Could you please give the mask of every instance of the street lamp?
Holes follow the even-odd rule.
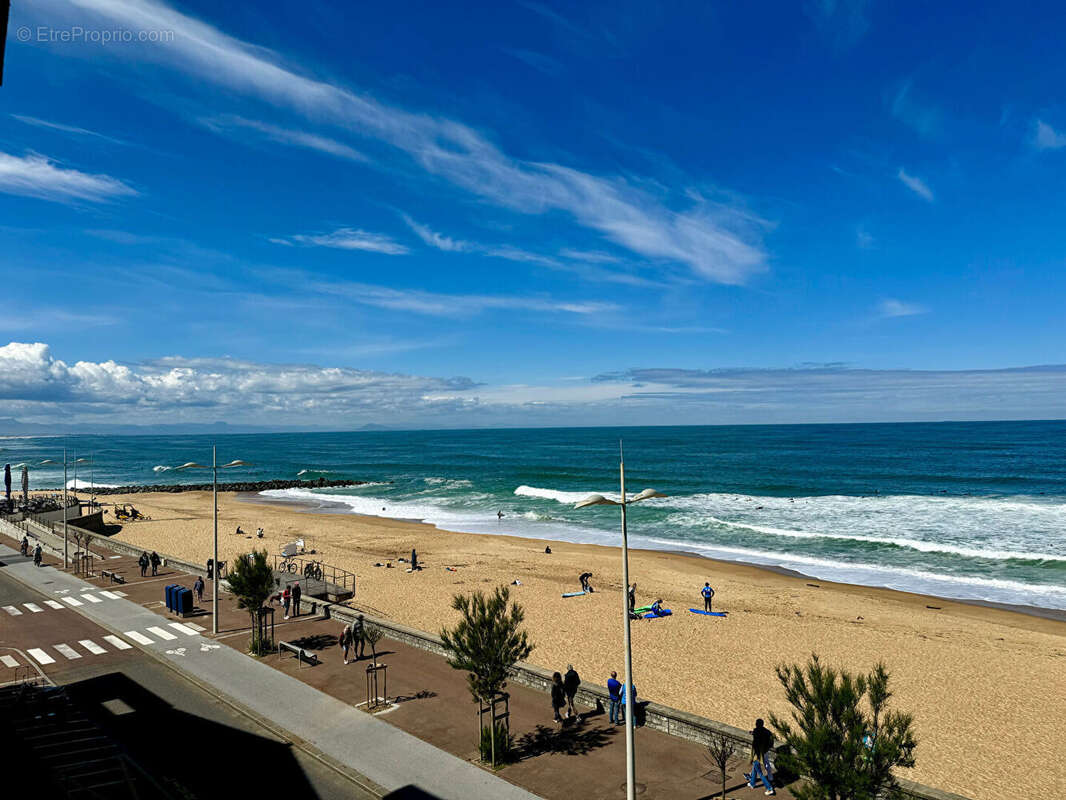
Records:
[[[629,578],[628,560],[627,507],[631,504],[652,498],[659,498],[667,496],[652,489],[645,489],[630,499],[626,498],[624,467],[624,457],[620,440],[620,500],[616,501],[597,494],[591,495],[575,505],[576,509],[597,505],[616,505],[621,507],[623,589],[622,594],[624,629],[624,658],[626,707],[625,711],[626,733],[627,800],[635,800],[636,789],[634,726],[634,697],[630,626],[630,612],[628,600]]]
[[[217,475],[218,469],[225,469],[252,465],[248,462],[235,460],[223,465],[217,465],[216,447],[212,446],[212,465],[208,466],[193,462],[188,462],[174,468],[176,470],[201,469],[211,469],[213,474],[213,510],[214,528],[212,569],[213,589],[213,611],[212,628],[213,634],[218,634],[219,584],[218,539]]]
[[[64,550],[64,569],[67,569],[69,560],[68,555],[68,532],[67,523],[68,519],[67,486],[67,470],[68,462],[66,449],[64,446],[63,457],[63,528]],[[57,463],[52,459],[45,459],[40,462],[43,465]]]

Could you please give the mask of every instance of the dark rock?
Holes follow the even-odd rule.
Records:
[[[365,481],[351,480],[330,480],[319,478],[314,480],[275,480],[252,482],[218,483],[218,490],[226,492],[259,492],[267,490],[297,488],[320,488],[364,485]],[[208,491],[212,489],[212,483],[201,483],[197,484],[149,485],[138,485],[102,488],[98,486],[95,490],[96,495],[108,495],[163,492],[176,493],[191,491]]]

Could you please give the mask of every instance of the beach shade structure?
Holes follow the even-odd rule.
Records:
[[[28,497],[29,485],[29,477],[28,468],[24,463],[22,466],[22,477],[21,481],[23,497],[23,503],[24,507],[28,508],[29,501]]]
[[[633,687],[631,638],[630,633],[630,617],[628,599],[629,579],[628,556],[627,508],[631,504],[653,498],[667,497],[653,489],[645,489],[631,498],[627,499],[625,487],[624,456],[620,440],[620,498],[616,500],[608,498],[600,494],[593,494],[575,504],[576,509],[597,505],[613,505],[621,507],[622,546],[622,569],[623,573],[622,590],[624,657],[625,679],[624,687]],[[625,691],[626,757],[627,778],[626,782],[627,800],[635,800],[636,791],[634,725],[634,714],[633,691]]]
[[[5,464],[4,474],[5,490],[5,501],[10,505],[11,495],[11,464]]]
[[[219,595],[218,586],[219,582],[218,533],[218,515],[217,484],[218,470],[241,467],[252,466],[250,462],[235,460],[223,465],[217,465],[216,447],[212,446],[212,465],[208,466],[191,461],[172,468],[177,471],[204,469],[212,469],[214,535],[213,540],[213,556],[211,573],[213,589],[212,629],[214,634],[218,633]]]

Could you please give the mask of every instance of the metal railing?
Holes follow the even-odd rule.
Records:
[[[292,582],[299,582],[305,584],[311,582],[323,582],[354,593],[355,589],[355,574],[313,559],[296,557],[289,557],[274,555],[273,571],[292,575]]]

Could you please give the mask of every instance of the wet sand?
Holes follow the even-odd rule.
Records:
[[[895,707],[914,713],[919,743],[916,766],[905,777],[976,798],[1043,793],[1066,786],[1066,622],[1006,609],[831,582],[677,553],[632,550],[629,563],[640,606],[661,596],[674,617],[633,623],[634,679],[639,696],[748,729],[756,716],[789,711],[773,670],[776,664],[805,660],[813,651],[834,666],[866,671],[882,659],[891,673]],[[523,606],[535,649],[530,661],[560,671],[571,661],[584,678],[603,684],[612,669],[622,671],[620,549],[507,536],[507,518],[499,522],[500,535],[452,533],[416,522],[357,516],[327,505],[313,509],[251,495],[219,494],[220,557],[227,560],[254,547],[276,554],[285,543],[302,536],[324,562],[357,574],[356,605],[426,631],[436,632],[456,619],[449,605],[453,594],[522,581],[511,593]],[[116,538],[195,562],[204,562],[211,552],[211,496],[209,492],[108,496],[108,502],[131,503],[154,519],[125,525]],[[698,591],[706,580],[716,589],[715,609],[730,612],[725,619],[687,613],[689,607],[703,607]],[[595,594],[565,599],[560,594],[578,589],[577,575],[591,571]],[[414,546],[425,569],[408,574],[397,558],[408,557]],[[238,523],[249,537],[261,526],[266,530],[263,540],[233,535]],[[392,569],[372,565],[391,560]]]

